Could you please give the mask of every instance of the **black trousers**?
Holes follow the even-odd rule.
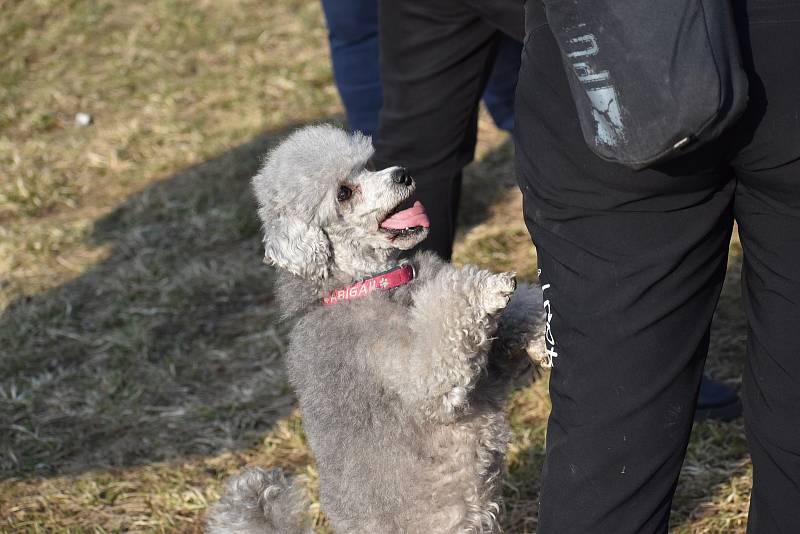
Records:
[[[709,328],[725,274],[729,240],[736,220],[743,248],[743,292],[749,328],[743,390],[746,428],[754,469],[748,532],[757,534],[800,533],[800,2],[787,0],[735,0],[738,27],[751,87],[749,109],[736,127],[716,142],[669,164],[638,172],[598,159],[584,146],[559,52],[537,1],[527,1],[527,33],[517,91],[516,156],[528,227],[536,244],[548,316],[548,347],[554,362],[550,385],[552,408],[548,429],[539,518],[539,534],[599,533],[638,534],[667,532],[670,505],[691,430],[694,405],[709,341]]]
[[[498,40],[503,32],[521,41],[525,32],[521,0],[379,0],[380,71],[384,95],[383,107],[380,113],[374,166],[404,165],[410,170],[417,183],[414,200],[419,200],[426,206],[431,223],[430,233],[421,248],[433,250],[446,259],[450,258],[455,231],[462,170],[473,158],[477,131],[478,105],[492,68]]]

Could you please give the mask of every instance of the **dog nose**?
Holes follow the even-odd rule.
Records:
[[[398,184],[402,184],[407,186],[411,186],[414,182],[409,172],[406,168],[402,167],[393,172],[392,181]]]

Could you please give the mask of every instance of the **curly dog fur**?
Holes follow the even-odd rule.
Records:
[[[473,266],[455,267],[428,253],[418,253],[409,260],[417,273],[412,282],[394,289],[330,306],[321,306],[321,298],[333,289],[397,266],[402,251],[414,247],[428,232],[422,226],[392,233],[380,226],[415,190],[411,179],[398,179],[399,167],[373,172],[365,167],[372,154],[371,140],[359,134],[351,135],[333,126],[321,125],[298,130],[270,153],[253,183],[264,227],[265,260],[279,268],[276,291],[284,315],[295,320],[286,361],[290,380],[297,394],[307,436],[319,469],[321,506],[337,534],[500,532],[498,517],[505,450],[511,434],[504,419],[504,404],[513,379],[530,368],[531,358],[541,356],[543,315],[540,288],[516,284],[513,273],[494,274]],[[310,533],[302,518],[305,505],[298,491],[277,471],[250,469],[229,481],[224,496],[210,513],[209,533]]]

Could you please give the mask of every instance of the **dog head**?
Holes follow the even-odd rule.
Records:
[[[335,264],[346,273],[348,263],[354,264],[351,270],[368,269],[370,257],[377,263],[395,251],[411,249],[428,235],[428,219],[420,203],[399,212],[399,206],[411,196],[416,185],[405,169],[397,166],[374,172],[365,167],[373,152],[371,139],[359,133],[350,134],[329,124],[303,128],[293,133],[268,155],[260,171],[252,180],[259,207],[258,212],[264,226],[265,261],[307,279],[325,279]]]

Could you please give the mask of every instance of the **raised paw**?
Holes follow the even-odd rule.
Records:
[[[493,274],[487,277],[482,285],[483,292],[482,299],[482,305],[487,314],[494,314],[506,307],[512,294],[516,288],[516,273],[512,272]]]
[[[525,350],[529,358],[538,366],[546,368],[552,367],[552,359],[548,357],[547,351],[543,336],[540,335],[528,340]]]

